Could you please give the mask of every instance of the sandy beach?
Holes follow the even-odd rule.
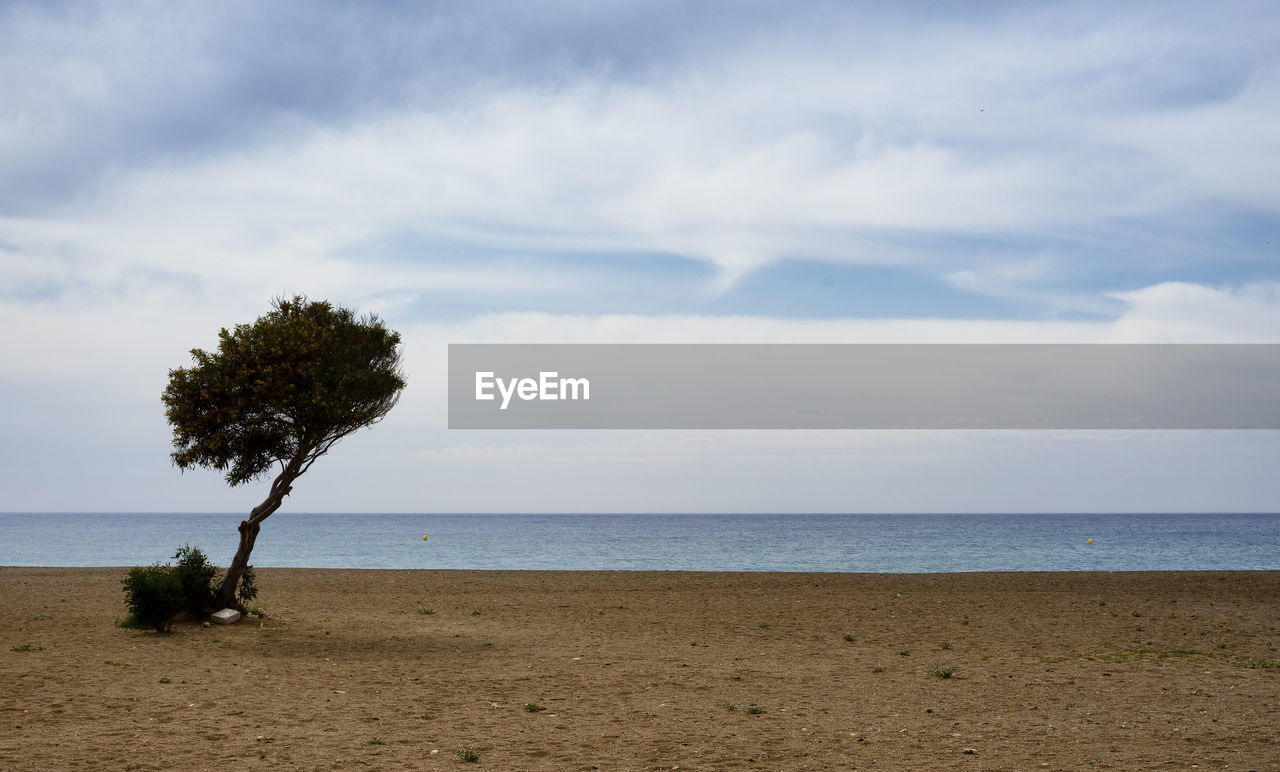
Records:
[[[0,769],[456,768],[464,746],[478,753],[477,767],[497,769],[1190,769],[1275,769],[1280,763],[1280,572],[861,575],[628,572],[505,572],[260,569],[258,581],[267,616],[222,628],[182,622],[167,636],[115,627],[124,613],[119,568],[0,568],[2,689],[0,693]]]

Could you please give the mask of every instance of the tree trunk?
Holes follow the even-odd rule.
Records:
[[[241,522],[238,528],[240,533],[239,545],[235,556],[215,597],[215,607],[220,608],[239,608],[237,593],[242,575],[246,567],[260,529],[260,524],[280,507],[284,499],[291,491],[291,484],[302,472],[302,462],[305,454],[300,452],[286,467],[273,482],[267,498],[251,511],[249,518]]]
[[[225,575],[215,599],[215,605],[219,608],[239,608],[238,602],[236,598],[239,583],[260,529],[260,521],[255,521],[251,519],[242,521],[239,526],[240,538],[239,545],[235,556]]]

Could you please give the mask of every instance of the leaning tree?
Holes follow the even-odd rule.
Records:
[[[227,482],[233,486],[260,479],[279,469],[265,499],[239,524],[239,547],[215,598],[220,607],[234,606],[237,588],[263,521],[280,507],[293,482],[342,438],[381,420],[396,404],[405,382],[400,365],[399,334],[386,328],[375,315],[359,317],[349,309],[299,296],[273,301],[273,309],[253,323],[220,330],[217,352],[192,349],[193,366],[171,370],[163,399],[173,432],[173,462],[181,469],[203,467],[224,471]]]

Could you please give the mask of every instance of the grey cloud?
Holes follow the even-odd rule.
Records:
[[[0,213],[28,213],[79,195],[100,176],[140,165],[194,158],[246,144],[281,143],[315,124],[340,126],[367,114],[404,109],[439,109],[477,88],[551,86],[582,77],[628,81],[657,68],[675,68],[687,52],[706,50],[688,39],[711,44],[744,28],[768,27],[779,11],[760,6],[668,3],[396,3],[372,4],[301,2],[264,4],[242,3],[12,4],[0,9],[0,66],[9,77],[0,82],[0,100],[10,107],[0,124]]]

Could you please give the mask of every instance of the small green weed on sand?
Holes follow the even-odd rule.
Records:
[[[931,674],[939,678],[946,679],[950,679],[954,677],[957,671],[957,667],[953,665],[948,665],[948,666],[936,668],[930,671]]]
[[[855,641],[855,636],[851,633],[847,633],[843,635],[843,640],[851,643]]]
[[[162,684],[171,684],[172,682],[171,678],[167,677],[162,677],[158,679],[158,682]]]
[[[532,702],[524,704],[524,710],[528,712],[534,713],[539,712],[546,710],[545,706],[541,704]]]
[[[44,647],[39,647],[28,644],[26,644],[19,646],[11,647],[11,651],[19,653],[36,652],[44,651]]]
[[[469,745],[467,745],[460,749],[457,759],[463,762],[479,762],[480,758],[480,754],[478,750]]]
[[[425,615],[433,615],[437,613],[436,609],[432,607],[420,607],[417,609],[417,613]]]
[[[752,704],[746,708],[746,712],[751,715],[760,715],[766,713],[767,711],[764,707],[758,704]]]
[[[948,641],[943,641],[940,645],[940,649],[944,650],[948,650],[952,649],[952,642]]]
[[[366,740],[366,745],[388,745],[391,743],[376,736],[367,741]]]

